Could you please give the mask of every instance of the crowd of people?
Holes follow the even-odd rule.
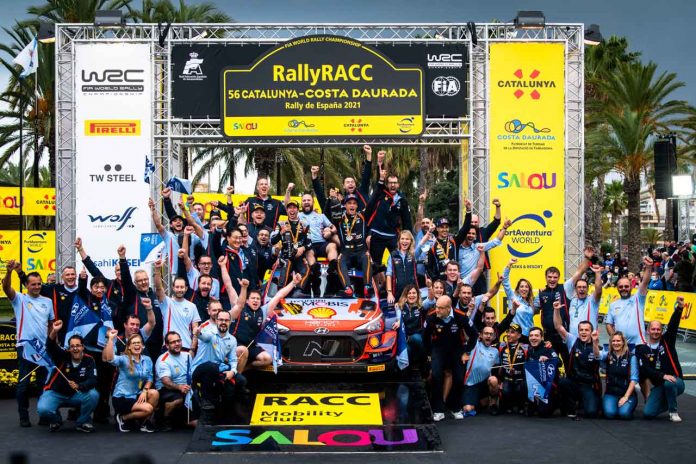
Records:
[[[386,170],[384,150],[376,154],[378,178],[372,186],[372,149],[365,144],[363,169],[359,184],[354,177],[345,177],[342,188],[323,189],[317,166],[311,167],[313,192],[303,192],[300,202],[291,197],[295,185],[288,184],[283,202],[269,196],[269,179],[259,178],[254,196],[238,206],[232,203],[233,188],[226,189],[227,202],[214,202],[211,213],[192,196],[174,203],[171,189],[161,191],[166,226],[154,200],[148,200],[154,226],[164,240],[164,252],[150,273],[144,269],[130,270],[126,247],[116,249],[119,260],[111,280],[92,261],[79,237],[74,245],[82,260],[82,268],[63,267],[59,282],[43,284],[37,272],[24,273],[15,261],[9,261],[2,286],[14,309],[17,322],[19,377],[17,396],[20,426],[29,427],[28,374],[36,368],[42,384],[46,371],[23,350],[44,345],[53,365],[38,403],[39,419],[53,432],[63,425],[60,408],[69,407],[78,431],[94,432],[92,421],[108,422],[112,409],[120,432],[168,430],[178,421],[193,424],[203,413],[228,408],[236,395],[248,393],[245,370],[271,365],[271,355],[253,341],[281,300],[288,297],[379,297],[385,305],[396,309],[394,329],[405,326],[410,364],[429,380],[433,421],[443,420],[449,410],[456,420],[488,410],[491,414],[516,413],[549,417],[559,408],[561,414],[576,418],[580,409],[585,417],[632,418],[639,386],[646,403],[642,415],[648,419],[668,411],[670,420],[679,421],[677,398],[685,389],[675,343],[684,298],[679,298],[666,332],[659,321],[651,321],[646,332],[644,317],[645,298],[652,274],[665,272],[664,260],[645,256],[639,283],[621,274],[615,283],[621,298],[611,304],[605,320],[610,346],[599,346],[599,303],[605,281],[614,279],[590,246],[576,272],[564,283],[556,267],[546,269],[546,286],[536,294],[529,279],[510,280],[514,258],[488,286],[489,250],[502,244],[511,222],[501,220],[501,203],[494,199],[494,217],[488,225],[481,224],[466,199],[464,224],[453,234],[447,217],[428,219],[423,215],[425,195],[420,195],[414,228],[411,207],[399,188],[399,178]],[[528,395],[524,365],[529,359],[553,366],[553,386],[547,397]],[[507,312],[501,322],[488,304],[503,286]],[[27,293],[12,288],[11,274],[16,271]],[[600,378],[600,365],[607,371],[603,389]],[[535,326],[534,315],[541,313],[541,326]]]

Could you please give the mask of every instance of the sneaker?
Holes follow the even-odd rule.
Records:
[[[200,402],[200,406],[202,410],[207,411],[211,411],[215,410],[215,404],[209,400],[204,398],[201,398]]]
[[[434,422],[438,422],[444,420],[445,418],[445,414],[441,412],[436,412],[434,413],[433,414],[433,420]]]
[[[23,418],[19,420],[20,427],[26,428],[31,427],[31,423],[29,419],[27,418]]]
[[[151,433],[155,432],[155,428],[151,421],[150,420],[146,420],[141,424],[140,429],[140,431],[146,433]]]
[[[575,411],[572,411],[567,413],[567,417],[571,419],[575,419],[577,416],[577,415]]]
[[[60,429],[62,425],[62,423],[51,423],[50,425],[49,423],[48,430],[50,432],[54,432]]]
[[[679,423],[677,422],[682,422],[682,420],[678,413],[676,411],[674,412],[670,412],[669,415],[669,420],[672,422]]]
[[[491,404],[489,407],[489,413],[493,416],[497,416],[499,413],[499,408],[497,404]]]
[[[365,285],[364,288],[364,298],[367,299],[371,298],[372,289],[370,285]]]
[[[82,424],[75,427],[75,430],[86,433],[91,433],[95,432],[95,427],[90,423],[86,423]]]
[[[122,418],[120,414],[116,414],[115,417],[116,423],[118,428],[120,432],[130,432],[130,430],[123,419]]]
[[[452,411],[453,418],[456,420],[460,420],[464,419],[464,415],[463,411],[459,410],[460,411]]]
[[[469,411],[465,411],[464,413],[464,417],[473,417],[477,415],[477,414],[476,410],[473,410]]]

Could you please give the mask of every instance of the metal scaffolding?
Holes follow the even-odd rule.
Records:
[[[489,43],[496,41],[563,41],[566,45],[566,158],[565,209],[566,239],[565,269],[573,268],[582,256],[583,241],[583,116],[584,100],[583,69],[583,24],[549,24],[538,30],[516,30],[513,24],[476,24],[474,39],[467,24],[172,24],[167,37],[160,37],[158,26],[153,24],[131,24],[115,29],[100,28],[90,24],[56,24],[56,123],[57,171],[57,267],[74,264],[75,216],[75,184],[74,45],[78,43],[123,42],[151,44],[154,86],[152,98],[153,134],[153,158],[157,167],[152,183],[152,195],[158,198],[164,181],[171,175],[180,174],[181,160],[190,147],[220,146],[240,147],[240,142],[232,142],[222,136],[219,119],[174,119],[171,113],[171,53],[173,45],[215,43],[276,44],[298,37],[324,34],[346,36],[369,44],[396,43],[464,44],[469,50],[468,115],[462,118],[426,118],[424,134],[418,139],[391,139],[281,140],[271,139],[246,142],[245,146],[336,146],[369,143],[408,146],[446,145],[458,147],[467,177],[461,181],[467,186],[469,198],[474,199],[474,210],[484,219],[489,216],[488,77]],[[468,149],[467,153],[461,153],[463,141]]]

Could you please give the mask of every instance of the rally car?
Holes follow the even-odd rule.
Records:
[[[286,298],[276,307],[278,329],[283,363],[279,370],[286,371],[311,371],[364,372],[371,373],[391,370],[394,365],[397,347],[397,331],[391,329],[395,317],[392,311],[387,309],[385,300],[380,301],[378,297],[364,298],[357,297],[343,298],[333,296],[316,298],[308,297]],[[359,274],[352,277],[360,278]]]

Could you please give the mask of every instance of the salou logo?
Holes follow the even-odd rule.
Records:
[[[556,180],[557,174],[554,172],[541,172],[526,174],[528,173],[515,173],[504,171],[499,173],[497,177],[498,183],[496,187],[499,189],[514,188],[520,188],[538,190],[555,188],[557,184]]]
[[[103,215],[101,214],[88,214],[88,217],[91,223],[97,228],[115,228],[116,231],[120,231],[124,228],[134,228],[134,224],[130,224],[133,214],[138,207],[128,207],[121,213]]]
[[[447,53],[433,54],[427,53],[427,68],[439,68],[458,69],[463,67],[463,59],[461,53]]]
[[[82,92],[87,93],[140,93],[144,92],[144,80],[143,76],[145,69],[122,69],[114,68],[112,69],[96,70],[82,69],[80,74],[82,87],[81,88]]]
[[[201,81],[206,79],[208,77],[203,72],[201,66],[205,60],[197,57],[200,55],[196,52],[189,53],[189,58],[184,65],[184,68],[182,72],[179,76],[180,80],[191,81]]]
[[[417,443],[419,439],[417,429],[405,427],[391,426],[388,432],[381,428],[363,430],[359,429],[344,429],[323,431],[314,437],[315,431],[290,427],[285,427],[281,430],[269,430],[265,428],[233,429],[218,431],[210,445],[216,447],[250,445],[262,445],[269,446],[286,445],[355,447],[363,446],[400,446]],[[399,430],[401,434],[394,433]]]
[[[525,214],[518,217],[513,221],[507,233],[510,242],[507,246],[508,250],[512,256],[519,258],[528,258],[540,252],[544,245],[544,239],[549,238],[553,236],[553,230],[548,230],[546,220],[554,216],[550,210],[544,210],[541,216],[536,214]]]
[[[454,96],[458,94],[461,88],[460,81],[456,77],[452,76],[439,76],[434,78],[431,85],[432,90],[435,95],[443,97],[448,96]]]
[[[110,163],[103,166],[103,173],[89,174],[90,180],[91,182],[106,183],[129,183],[136,182],[135,176],[131,174],[122,173],[122,165],[120,164],[111,165]]]
[[[512,88],[516,89],[512,94],[518,99],[522,98],[526,93],[524,89],[534,89],[529,94],[532,100],[537,100],[541,98],[541,93],[536,89],[553,88],[557,87],[555,81],[549,80],[538,79],[542,71],[535,69],[531,71],[525,80],[525,75],[522,69],[517,69],[513,74],[516,79],[504,80],[499,80],[497,86],[501,88]]]

